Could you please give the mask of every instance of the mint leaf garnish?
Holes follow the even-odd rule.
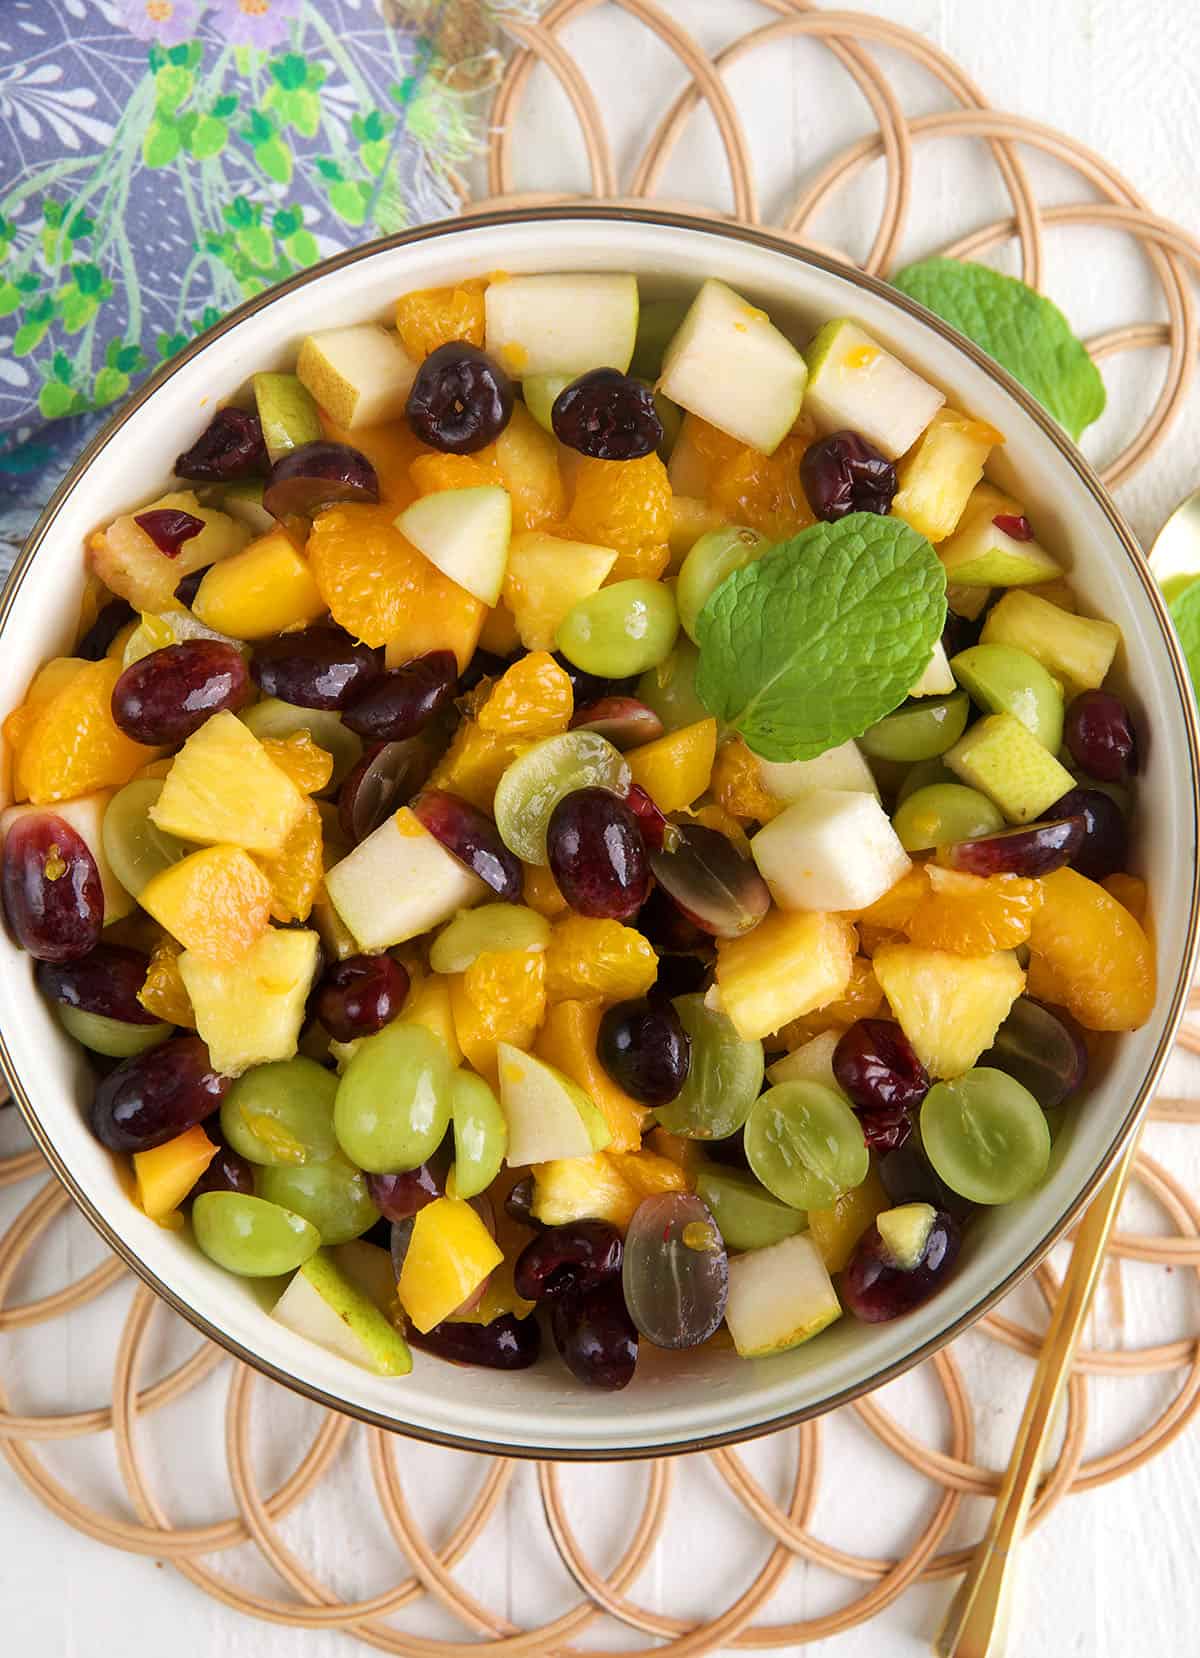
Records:
[[[1000,363],[1051,412],[1075,440],[1105,409],[1106,395],[1101,375],[1059,308],[1022,282],[977,263],[933,257],[906,267],[893,278],[894,285],[954,326]]]
[[[1196,697],[1200,702],[1200,581],[1196,581],[1184,589],[1168,606],[1183,648]]]
[[[930,543],[898,518],[856,512],[836,522],[816,524],[726,579],[712,594],[698,617],[699,660],[695,686],[708,711],[739,731],[753,751],[770,762],[810,759],[865,731],[901,703],[928,663],[945,620],[945,572]]]

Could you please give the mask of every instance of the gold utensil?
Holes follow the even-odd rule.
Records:
[[[1173,599],[1200,574],[1200,490],[1196,490],[1178,505],[1164,523],[1148,553],[1151,572],[1162,589],[1168,602]]]
[[[990,1522],[933,1648],[937,1658],[1002,1658],[1006,1649],[1019,1549],[1039,1480],[1044,1454],[1104,1259],[1141,1136],[1137,1132],[1091,1204],[1077,1229],[1071,1261],[1055,1306],[1008,1465]]]

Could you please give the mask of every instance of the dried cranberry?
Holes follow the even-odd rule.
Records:
[[[1019,542],[1028,542],[1034,539],[1034,533],[1027,516],[1021,515],[1000,514],[993,517],[992,524],[1004,534]]]
[[[517,1259],[514,1269],[514,1286],[519,1296],[531,1301],[557,1296],[565,1290],[591,1286],[607,1280],[619,1279],[623,1252],[621,1236],[609,1222],[596,1219],[584,1219],[544,1230],[527,1244]]]
[[[656,410],[651,388],[615,369],[601,367],[585,373],[562,390],[555,400],[550,414],[554,433],[563,444],[591,458],[618,461],[640,458],[655,452],[663,440],[663,428]]]
[[[103,891],[95,858],[80,835],[62,819],[49,811],[27,814],[14,821],[4,841],[2,878],[3,908],[18,943],[29,955],[46,962],[71,962],[87,956],[98,944],[104,917]]]
[[[502,899],[508,902],[519,902],[523,891],[523,871],[521,861],[505,845],[491,819],[472,804],[447,791],[427,789],[413,804],[413,812],[426,829],[449,851]]]
[[[1128,849],[1128,831],[1121,809],[1112,798],[1101,790],[1078,786],[1060,798],[1050,809],[1048,815],[1054,819],[1080,816],[1084,824],[1083,840],[1071,858],[1071,867],[1087,878],[1098,882],[1125,868]]]
[[[842,1300],[854,1316],[863,1322],[882,1322],[898,1317],[926,1301],[941,1288],[955,1264],[961,1241],[960,1227],[950,1213],[940,1209],[935,1215],[919,1261],[911,1269],[899,1266],[886,1248],[876,1225],[872,1225],[858,1242],[841,1278]]]
[[[475,453],[496,439],[510,422],[514,403],[512,382],[497,362],[475,346],[463,341],[452,341],[431,352],[418,371],[408,398],[407,416],[417,438],[438,451],[457,454]]]
[[[137,998],[144,984],[149,963],[146,956],[133,949],[101,942],[85,956],[70,962],[39,961],[35,974],[38,987],[47,998],[57,1003],[128,1023],[148,1025],[157,1023],[157,1016],[147,1011]]]
[[[321,1023],[335,1040],[345,1043],[375,1033],[399,1014],[409,990],[409,975],[405,968],[387,954],[372,956],[356,955],[334,963],[321,981],[314,1000],[314,1010]]]
[[[897,487],[895,467],[884,455],[854,431],[839,431],[819,440],[805,451],[800,464],[801,479],[808,502],[817,518],[829,522],[857,511],[885,514],[889,512]]]
[[[343,722],[351,730],[370,742],[402,741],[418,734],[451,699],[457,683],[457,659],[452,651],[438,650],[417,658],[386,672],[357,697],[343,715]]]
[[[258,414],[230,406],[219,410],[195,444],[176,459],[174,469],[176,476],[192,481],[223,482],[267,474],[269,461]]]
[[[624,1388],[633,1379],[638,1355],[638,1333],[629,1315],[619,1280],[572,1290],[554,1300],[550,1324],[555,1345],[561,1357],[576,1379],[588,1386],[614,1391]]]
[[[650,869],[637,815],[623,800],[603,788],[591,787],[570,792],[555,806],[547,828],[547,852],[551,871],[567,903],[581,915],[624,921],[630,919],[643,904],[650,891]]]
[[[245,661],[238,648],[217,640],[196,638],[149,653],[129,666],[118,679],[111,695],[111,710],[114,721],[125,735],[144,745],[174,747],[182,743],[212,715],[223,710],[238,711],[251,697],[251,685]]]
[[[1104,782],[1122,783],[1137,771],[1137,747],[1135,730],[1127,706],[1113,694],[1100,690],[1088,690],[1075,697],[1067,708],[1064,729],[1065,742],[1076,763],[1091,777]]]
[[[881,1155],[896,1150],[905,1144],[912,1133],[913,1121],[912,1114],[898,1106],[879,1110],[858,1110],[856,1114],[862,1127],[864,1140],[869,1149]]]
[[[434,1156],[414,1169],[392,1174],[367,1174],[366,1179],[371,1198],[384,1217],[391,1223],[403,1222],[444,1194],[446,1177],[450,1166],[450,1156],[439,1151]]]
[[[891,1111],[915,1108],[924,1098],[930,1087],[930,1078],[900,1026],[892,1021],[871,1018],[859,1020],[844,1032],[834,1049],[832,1068],[838,1084],[858,1109],[869,1112]]]
[[[668,1003],[650,1003],[647,999],[622,1002],[607,1009],[601,1018],[597,1039],[597,1055],[603,1068],[617,1085],[638,1102],[652,1108],[666,1105],[676,1098],[688,1076],[691,1060],[691,1043],[674,1008]]]
[[[260,641],[254,647],[249,671],[264,694],[298,706],[339,711],[364,693],[383,672],[382,652],[353,639],[347,632],[333,625],[322,625]]]
[[[135,620],[135,613],[126,600],[114,599],[105,605],[76,647],[75,656],[91,661],[101,660],[106,654],[114,639],[129,622]]]
[[[157,509],[135,515],[134,521],[150,538],[160,552],[169,558],[176,558],[187,541],[204,531],[205,521],[181,509]]]

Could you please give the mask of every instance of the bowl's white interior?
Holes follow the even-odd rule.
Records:
[[[70,648],[83,572],[81,549],[88,530],[160,492],[176,454],[193,441],[216,407],[256,370],[290,365],[298,340],[310,329],[387,315],[398,293],[492,270],[633,269],[651,291],[687,290],[710,274],[740,287],[801,342],[830,315],[851,314],[967,409],[1007,433],[1006,463],[1045,543],[1066,561],[1087,609],[1120,622],[1126,645],[1120,670],[1146,740],[1134,868],[1150,877],[1161,976],[1156,1016],[1141,1030],[1112,1042],[1060,1135],[1052,1175],[1036,1195],[977,1221],[956,1278],[935,1301],[894,1324],[866,1328],[847,1318],[811,1344],[779,1359],[747,1363],[726,1352],[688,1356],[646,1353],[633,1386],[618,1396],[597,1395],[572,1384],[552,1355],[532,1372],[509,1376],[459,1369],[419,1354],[406,1381],[379,1380],[295,1337],[268,1318],[265,1288],[230,1277],[205,1260],[183,1235],[161,1230],[134,1208],[118,1184],[111,1161],[84,1126],[85,1065],[32,987],[29,959],[0,937],[0,1006],[10,1069],[75,1190],[169,1295],[246,1354],[309,1390],[398,1427],[502,1449],[613,1454],[745,1433],[872,1381],[963,1320],[1041,1248],[1104,1160],[1161,1058],[1190,949],[1196,886],[1195,761],[1179,676],[1160,613],[1099,498],[1031,413],[961,348],[881,296],[798,256],[703,229],[611,220],[479,224],[372,254],[306,282],[213,339],[125,421],[70,490],[13,596],[0,643],[0,712],[16,704],[41,660]]]

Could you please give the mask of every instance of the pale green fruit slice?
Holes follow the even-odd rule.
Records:
[[[402,1335],[368,1296],[354,1283],[325,1250],[321,1250],[301,1266],[271,1314],[289,1330],[376,1375],[401,1376],[411,1372],[411,1354]]]
[[[452,581],[491,607],[499,600],[507,564],[512,524],[511,501],[507,491],[496,485],[432,492],[413,503],[395,520],[397,529]]]

